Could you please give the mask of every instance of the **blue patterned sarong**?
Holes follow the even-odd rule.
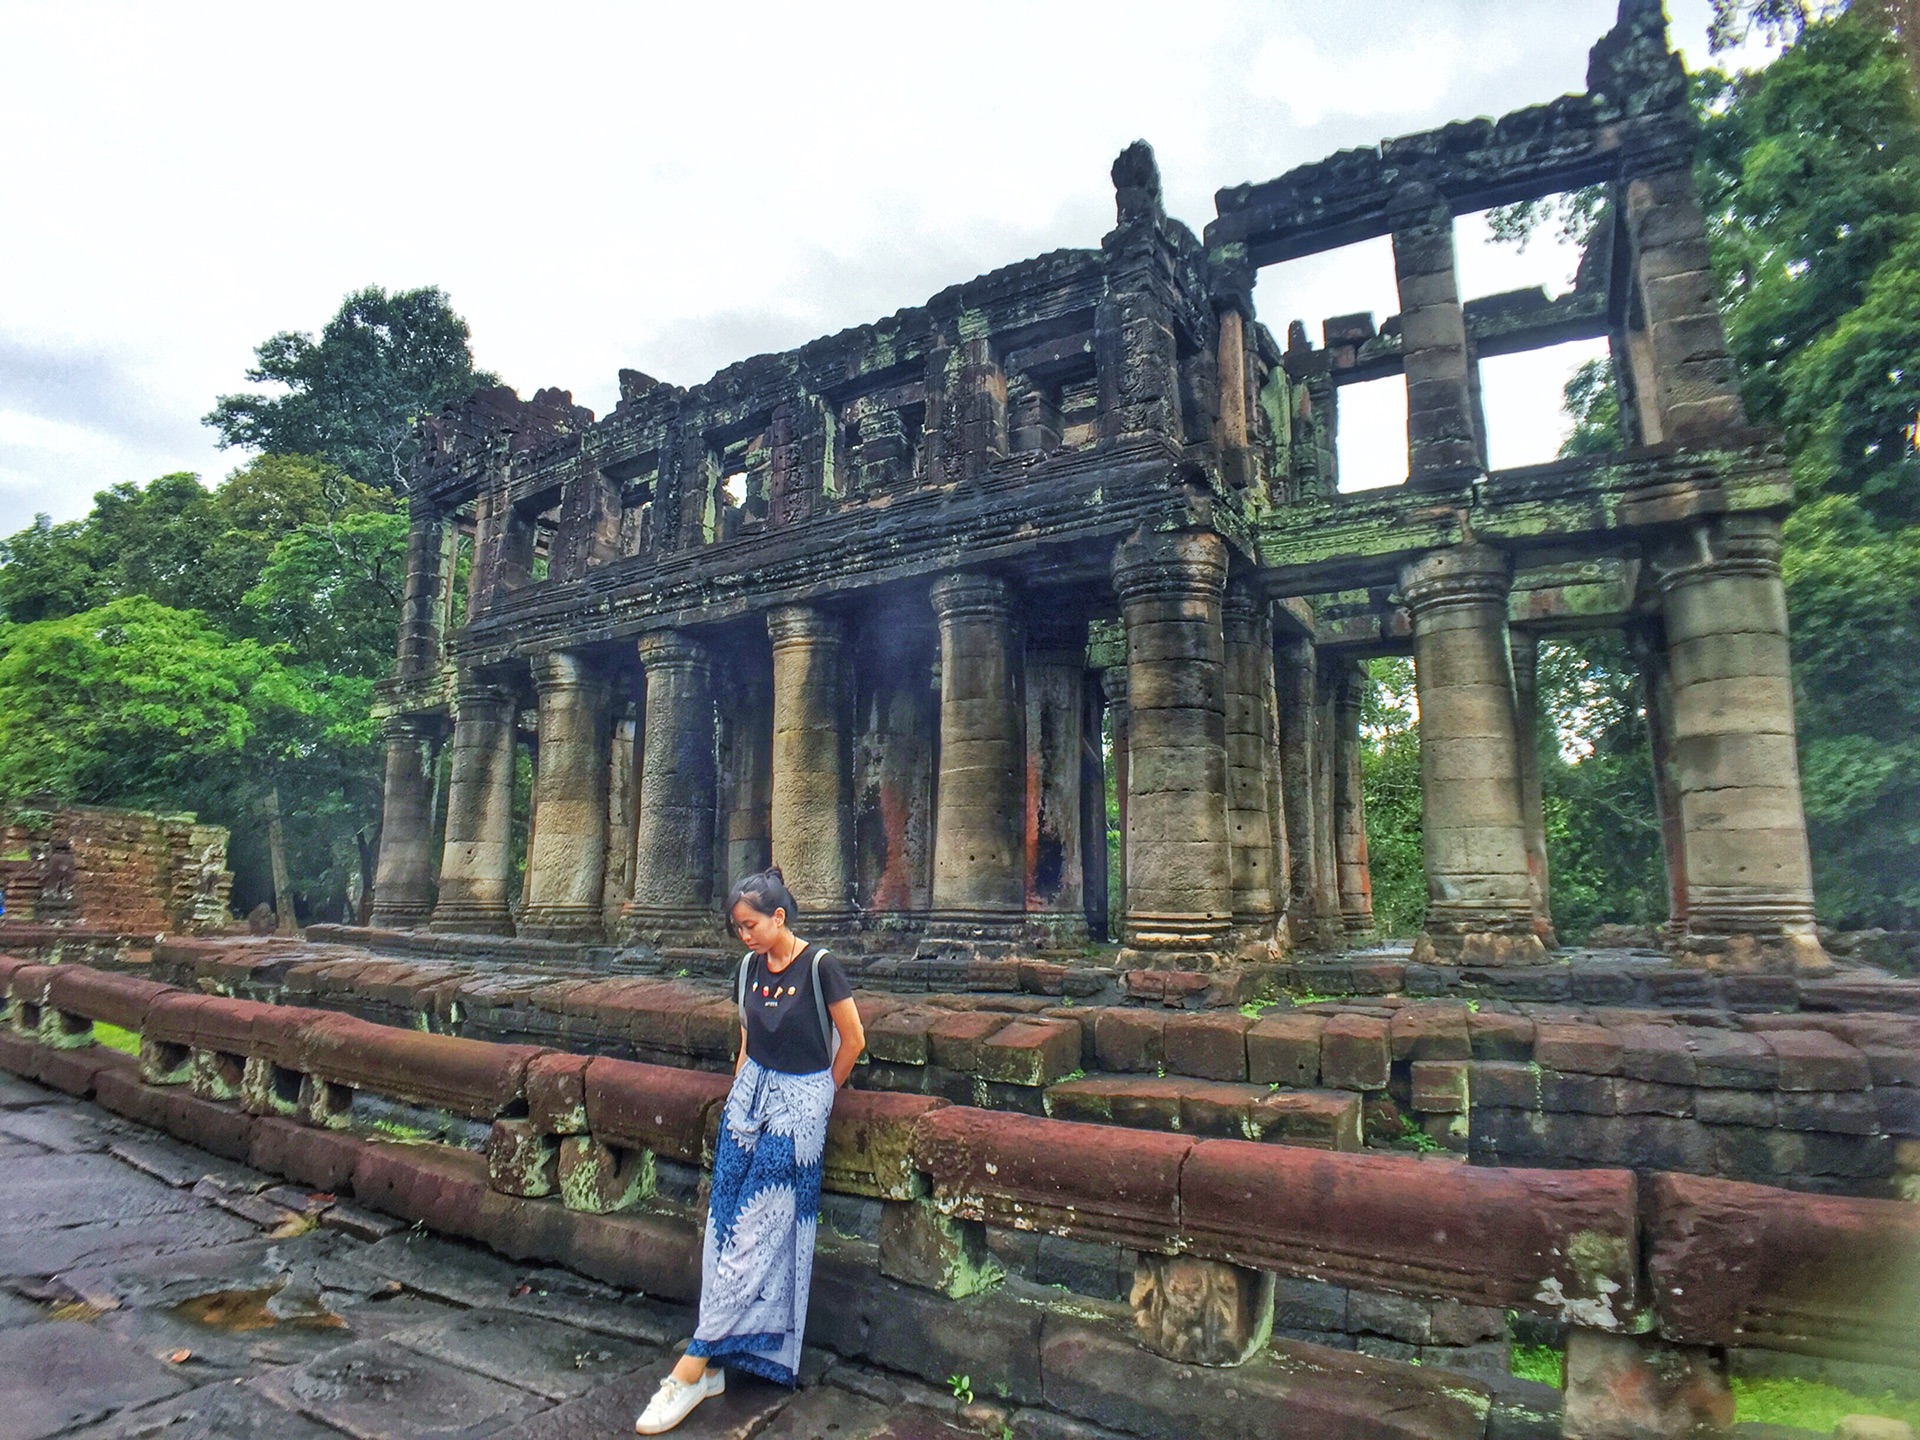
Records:
[[[789,1385],[794,1385],[805,1326],[820,1199],[824,1142],[836,1087],[830,1070],[798,1075],[767,1069],[748,1058],[732,1084],[716,1143],[703,1254],[703,1276],[697,1328],[687,1353]]]

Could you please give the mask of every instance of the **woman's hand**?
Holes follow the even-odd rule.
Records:
[[[832,1062],[832,1072],[836,1087],[846,1083],[865,1048],[865,1036],[856,1001],[850,997],[830,1005],[829,1014],[839,1038],[839,1046]]]

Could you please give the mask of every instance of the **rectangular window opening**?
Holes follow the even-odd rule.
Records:
[[[1335,445],[1339,493],[1347,493],[1401,484],[1408,479],[1407,391],[1404,379],[1398,374],[1342,386],[1338,390]]]
[[[1570,413],[1568,386],[1585,365],[1598,363],[1601,375],[1610,381],[1609,346],[1605,339],[1582,339],[1513,354],[1483,357],[1479,363],[1481,404],[1485,420],[1489,469],[1498,470],[1547,463],[1568,453],[1591,453],[1623,447],[1617,426],[1617,410],[1608,410],[1609,383],[1596,400],[1589,400],[1581,417]]]

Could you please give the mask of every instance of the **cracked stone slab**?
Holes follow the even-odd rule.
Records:
[[[174,1188],[191,1189],[204,1179],[225,1190],[241,1190],[255,1188],[268,1182],[268,1177],[164,1137],[141,1131],[135,1137],[116,1139],[106,1147],[108,1155]]]
[[[0,1276],[16,1278],[50,1276],[79,1267],[91,1267],[126,1259],[169,1255],[230,1244],[257,1236],[257,1229],[223,1213],[185,1213],[149,1217],[125,1223],[106,1221],[59,1227],[0,1227]]]
[[[83,1107],[39,1107],[9,1111],[0,1108],[0,1136],[30,1143],[58,1153],[68,1154],[106,1151],[114,1142],[135,1137],[138,1133],[135,1127]]]
[[[767,1427],[758,1433],[754,1440],[866,1440],[880,1430],[894,1413],[894,1407],[828,1384],[800,1392],[775,1417]]]
[[[72,1107],[80,1103],[61,1092],[53,1091],[11,1075],[0,1075],[0,1110],[17,1110],[39,1106],[56,1107]]]
[[[145,1176],[139,1175],[105,1154],[83,1153],[45,1156],[28,1165],[0,1168],[0,1231],[22,1228],[44,1228],[97,1221],[120,1221],[193,1209],[193,1199]]]
[[[89,1325],[49,1322],[0,1333],[0,1416],[5,1416],[7,1440],[39,1440],[78,1425],[99,1421],[121,1410],[158,1401],[188,1388],[188,1382],[170,1368]]]
[[[262,1396],[290,1410],[364,1440],[475,1440],[500,1434],[524,1435],[524,1426],[550,1403],[540,1396],[448,1364],[386,1340],[347,1345],[302,1366],[270,1374],[250,1383]]]
[[[338,1440],[343,1433],[281,1408],[249,1388],[231,1383],[207,1384],[182,1395],[134,1410],[73,1435],[70,1440],[259,1440],[260,1436],[280,1440]]]
[[[572,1399],[660,1358],[660,1350],[550,1320],[493,1310],[469,1311],[451,1322],[393,1334],[394,1343],[559,1402]]]

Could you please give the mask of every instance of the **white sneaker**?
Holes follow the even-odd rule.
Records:
[[[661,1385],[635,1424],[635,1433],[642,1435],[658,1435],[676,1428],[701,1401],[725,1393],[725,1372],[721,1367],[709,1366],[701,1380],[690,1383],[680,1382],[670,1374],[662,1380]]]

